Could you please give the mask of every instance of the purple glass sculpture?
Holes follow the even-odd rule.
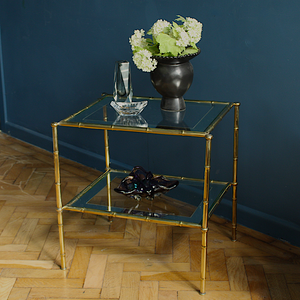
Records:
[[[145,171],[141,166],[135,166],[126,178],[123,179],[118,187],[114,189],[117,192],[134,198],[139,201],[142,197],[146,197],[148,199],[153,200],[154,197],[165,193],[174,188],[178,186],[179,182],[176,180],[169,180],[162,176],[155,176],[150,172]]]

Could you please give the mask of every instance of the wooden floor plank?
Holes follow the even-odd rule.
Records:
[[[8,180],[12,180],[14,181],[18,176],[21,172],[24,167],[24,165],[19,163],[17,163],[13,165],[8,171],[3,178],[6,182]]]
[[[253,300],[263,300],[261,299],[267,300],[271,300],[271,295],[270,297],[269,289],[265,276],[264,270],[262,266],[260,265],[245,265],[249,286],[250,291],[252,299]]]
[[[15,210],[15,207],[11,207],[3,206],[0,211],[0,230],[2,231],[4,229]]]
[[[23,252],[25,251],[18,252],[6,251],[4,252],[0,252],[0,256],[2,260],[37,260],[40,254],[38,251],[34,252]]]
[[[65,232],[65,238],[70,239],[98,239],[102,238],[111,239],[123,239],[124,235],[122,232],[86,232],[88,231],[78,232],[72,231],[70,232]]]
[[[172,255],[168,254],[166,255],[162,254],[162,255],[153,254],[149,254],[145,253],[147,254],[116,254],[109,255],[108,260],[108,262],[120,262],[124,263],[129,262],[134,263],[138,263],[142,262],[143,263],[153,263],[157,262],[166,263],[172,262]]]
[[[139,292],[139,299],[150,300],[157,300],[158,298],[158,283],[157,281],[153,282],[149,282],[145,281],[140,283]]]
[[[141,227],[142,223],[139,221],[131,220],[127,220],[126,225],[124,238],[130,238],[128,239],[136,238],[140,239]]]
[[[51,260],[47,261],[39,260],[0,260],[0,268],[19,268],[38,269],[51,269],[53,266],[54,262]]]
[[[140,280],[140,272],[125,272],[123,273],[122,282],[122,287],[131,288],[133,289],[138,287]],[[123,269],[124,271],[124,268]]]
[[[67,278],[61,279],[52,279],[46,278],[48,279],[38,278],[18,278],[14,286],[15,287],[19,287],[19,288],[23,287],[27,287],[34,288],[32,287],[46,288],[50,288],[48,287],[55,288],[82,288],[83,286],[84,279],[65,279]]]
[[[300,265],[298,264],[265,264],[264,267],[265,273],[271,273],[275,274],[279,273],[298,274],[300,274]]]
[[[28,167],[24,167],[17,178],[15,179],[14,184],[18,186],[22,189],[26,186],[27,182],[29,179],[34,170],[34,168],[30,167],[26,166]]]
[[[114,218],[114,219],[110,226],[110,232],[120,232],[124,233],[125,232],[126,224],[126,219]]]
[[[1,274],[1,277],[20,278],[38,278],[43,279],[41,278],[48,279],[60,279],[67,278],[67,275],[68,271],[56,270],[35,269],[18,268],[16,269],[12,268],[10,269],[4,269]]]
[[[66,239],[68,240],[65,240],[65,244],[66,260],[66,265],[67,269],[70,269],[76,249],[77,244],[77,240],[72,239],[70,240]],[[53,267],[56,268],[60,268],[61,266],[61,256],[60,251],[57,255],[56,260],[55,259],[56,265]]]
[[[106,267],[106,270],[104,278],[102,291],[101,294],[101,298],[119,298],[120,296],[122,282],[123,268],[123,264],[121,263],[108,263]]]
[[[1,236],[6,237],[15,237],[23,223],[23,222],[26,217],[27,213],[21,212],[14,212],[8,222],[4,228],[1,234]]]
[[[1,278],[0,276],[0,299],[5,300],[7,300],[12,289],[15,283],[16,279],[14,278]]]
[[[300,283],[300,274],[287,273],[285,274],[284,274],[286,281],[288,284],[291,283]]]
[[[242,258],[238,257],[229,257],[226,262],[227,266],[228,274],[231,290],[236,291],[245,291],[249,290],[247,278]]]
[[[25,219],[22,224],[22,225],[15,238],[13,243],[16,244],[28,244],[33,234],[38,222],[38,219]]]
[[[275,300],[278,299],[286,300],[290,300],[292,299],[290,295],[288,287],[283,274],[266,274],[266,279],[269,287],[271,298]]]
[[[256,248],[261,250],[265,252],[267,251],[267,253],[272,255],[273,256],[278,257],[284,259],[290,259],[294,257],[295,256],[291,253],[282,249],[280,249],[269,243],[255,239],[255,238],[249,236],[245,236],[241,238],[240,237],[239,241],[255,247]]]
[[[189,263],[190,261],[190,254],[189,235],[187,234],[176,233],[174,234],[173,235],[173,262],[176,263]]]
[[[89,263],[91,254],[92,252],[92,247],[77,247],[75,253],[73,260],[68,277],[69,278],[85,278]]]
[[[200,290],[200,280],[198,281],[181,280],[178,280],[174,281],[160,281],[159,289],[161,290],[165,290],[172,291],[170,290],[183,291],[188,291],[188,290],[192,291],[196,290]],[[206,290],[209,291],[229,291],[230,289],[229,282],[227,281],[207,281],[206,284]]]
[[[300,291],[300,284],[289,284],[288,287],[290,294],[292,300],[297,300],[299,299]]]
[[[208,249],[208,264],[209,268],[210,280],[217,281],[228,281],[228,276],[226,264],[226,260],[224,252],[224,249],[218,249],[212,248],[214,249]]]
[[[8,300],[26,300],[30,292],[30,288],[19,288],[13,287],[15,288],[12,288],[11,292],[10,292]]]
[[[158,272],[179,271],[190,271],[190,264],[188,263],[165,263],[159,262],[157,263],[148,261],[150,262],[148,262],[143,263],[139,262],[132,264],[134,263],[127,262],[129,263],[124,263],[124,271],[129,272],[135,272],[135,271],[139,272],[144,271],[149,272],[153,271],[154,272]]]
[[[139,289],[138,287],[134,288],[130,288],[122,287],[121,289],[120,298],[117,299],[124,300],[139,300]]]
[[[178,294],[178,300],[188,300],[186,299],[193,300],[197,300],[201,299],[206,300],[251,300],[251,296],[249,292],[241,291],[227,291],[229,292],[223,291],[207,291],[207,292],[204,296],[200,296],[198,291],[179,291]]]
[[[0,246],[11,244],[12,244],[14,237],[1,237],[0,235]]]
[[[32,173],[23,190],[24,192],[32,195],[35,194],[36,191],[38,187],[43,179],[45,175],[45,173],[35,172],[35,169],[33,173]]]
[[[107,255],[104,255],[92,254],[90,259],[84,284],[84,288],[102,288],[102,285],[104,277],[106,267],[107,259]]]
[[[180,281],[184,280],[191,281],[200,281],[200,273],[198,272],[190,272],[172,271],[170,272],[141,272],[141,280],[144,281]]]
[[[84,246],[103,247],[129,247],[134,247],[139,245],[139,239],[120,239],[113,237],[106,239],[98,238],[100,239],[89,239],[83,238],[85,239],[79,239],[78,244],[78,246]]]
[[[141,228],[140,242],[140,246],[151,246],[155,247],[156,235],[156,224],[154,223],[147,222],[143,222]]]
[[[121,290],[120,296],[120,300],[138,300],[139,298],[139,291],[140,277],[140,273],[138,272],[123,272]]]
[[[97,246],[93,248],[93,254],[154,254],[155,252],[155,248],[153,247],[125,247],[121,248],[115,247],[97,247]]]
[[[40,259],[43,260],[51,260],[55,261],[56,258],[59,252],[59,239],[57,234],[53,233],[50,233],[48,234],[40,255]]]
[[[199,249],[201,249],[201,241],[197,240],[190,240],[190,257],[191,271],[200,271],[201,269],[201,262]]]
[[[26,251],[37,251],[41,252],[45,243],[48,233],[50,229],[50,225],[39,225],[37,222],[37,225],[36,225],[33,233],[31,238],[28,243],[28,245],[26,249]]]
[[[240,225],[237,232],[238,242],[231,242],[231,222],[214,215],[209,222],[206,295],[199,295],[200,284],[201,248],[201,230],[192,228],[174,227],[152,223],[114,218],[110,223],[106,217],[68,211],[64,212],[64,224],[66,259],[67,270],[61,270],[56,205],[56,195],[54,181],[53,157],[51,153],[19,141],[0,133],[0,178],[1,182],[0,197],[0,299],[9,300],[84,300],[100,299],[105,300],[192,300],[196,299],[211,300],[240,300],[279,299],[298,300],[300,292],[300,248],[291,245]],[[65,200],[72,197],[98,176],[100,172],[61,157],[62,196]]]
[[[4,252],[8,251],[12,252],[25,251],[25,250],[27,247],[27,245],[26,244],[22,245],[8,244],[4,245],[0,245],[0,252]]]
[[[54,174],[52,173],[46,173],[39,185],[35,192],[35,195],[40,195],[47,196],[49,193],[54,183]],[[47,171],[46,168],[45,171]],[[48,170],[49,172],[49,169]]]
[[[31,299],[45,299],[45,296],[51,299],[51,298],[55,298],[55,300],[60,299],[69,299],[73,298],[77,300],[80,299],[99,299],[100,291],[100,289],[90,289],[68,288],[32,288],[29,295],[28,300]]]
[[[172,252],[172,227],[170,226],[157,226],[156,246],[156,253],[159,254],[171,254]]]

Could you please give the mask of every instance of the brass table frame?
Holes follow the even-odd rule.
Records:
[[[223,102],[226,104],[230,104],[227,109],[212,122],[204,132],[198,132],[181,130],[156,128],[149,128],[118,126],[112,125],[75,123],[69,122],[73,117],[86,110],[102,99],[100,99],[75,114],[59,122],[52,123],[53,147],[55,174],[56,200],[57,204],[59,234],[61,263],[61,269],[66,269],[66,259],[63,224],[63,211],[66,210],[108,216],[110,220],[113,217],[139,220],[170,225],[196,228],[200,228],[202,232],[201,261],[200,282],[200,294],[206,294],[206,278],[208,221],[212,213],[209,213],[209,190],[210,184],[214,181],[210,181],[211,156],[211,150],[212,136],[211,132],[232,107],[234,107],[234,125],[233,148],[233,177],[227,188],[222,195],[222,197],[231,185],[232,187],[232,240],[236,242],[237,216],[237,175],[238,153],[239,117],[239,109],[240,103],[231,103]],[[113,212],[111,210],[110,181],[110,172],[113,171],[110,167],[108,130],[151,133],[156,134],[202,137],[206,139],[204,176],[203,209],[202,223],[198,224],[153,218],[146,216],[139,216]],[[107,210],[103,211],[86,208],[78,208],[70,205],[86,192],[84,190],[64,207],[62,203],[61,190],[61,181],[57,127],[62,126],[82,128],[100,129],[104,130],[105,161],[106,165],[106,172],[98,178],[91,185],[95,184],[106,176],[107,184]],[[222,102],[200,101],[192,101],[200,104],[203,103],[220,103]],[[157,98],[146,98],[150,100],[160,100]],[[141,97],[135,97],[135,99],[146,99]],[[180,179],[185,179],[181,176]]]

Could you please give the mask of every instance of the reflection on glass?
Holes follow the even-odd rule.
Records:
[[[111,106],[116,110],[119,115],[126,116],[135,116],[141,113],[148,103],[148,101],[134,102],[121,102],[111,101]]]
[[[161,110],[161,112],[163,119],[157,126],[157,128],[173,129],[186,130],[190,130],[190,129],[184,121],[185,111],[172,112],[170,111]]]
[[[188,203],[177,197],[178,191],[177,189],[181,189],[179,184],[174,193],[170,191],[166,194],[162,194],[154,198],[154,200],[150,200],[143,196],[140,201],[136,201],[134,198],[123,195],[114,191],[120,184],[123,178],[124,174],[120,173],[117,177],[112,176],[110,186],[112,201],[112,211],[115,211],[133,215],[156,217],[160,218],[169,217],[174,217],[178,216],[183,217],[191,217],[195,212],[199,204],[199,195],[193,196],[192,193],[188,193],[191,197],[191,203]],[[88,201],[87,206],[95,207],[106,210],[107,208],[107,188],[105,183],[102,189]],[[180,196],[183,192],[186,197],[186,190],[179,190],[179,194]]]
[[[132,127],[148,127],[148,123],[147,122],[141,115],[131,116],[127,116],[119,115],[115,121],[114,121],[113,125],[127,126]]]

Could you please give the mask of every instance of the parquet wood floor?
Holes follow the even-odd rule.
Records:
[[[231,225],[225,220],[213,216],[210,222],[207,277],[207,294],[203,296],[198,295],[200,272],[199,273],[201,233],[196,229],[172,227],[115,218],[111,224],[104,218],[96,216],[69,212],[64,213],[67,260],[67,271],[60,270],[59,249],[52,154],[12,138],[0,132],[0,300],[38,300],[42,299],[69,300],[97,299],[144,300],[183,300],[204,299],[217,300],[300,299],[300,249],[283,242],[241,226],[238,227],[238,242],[230,241]],[[69,200],[97,176],[99,172],[62,158],[61,163],[63,197]]]

